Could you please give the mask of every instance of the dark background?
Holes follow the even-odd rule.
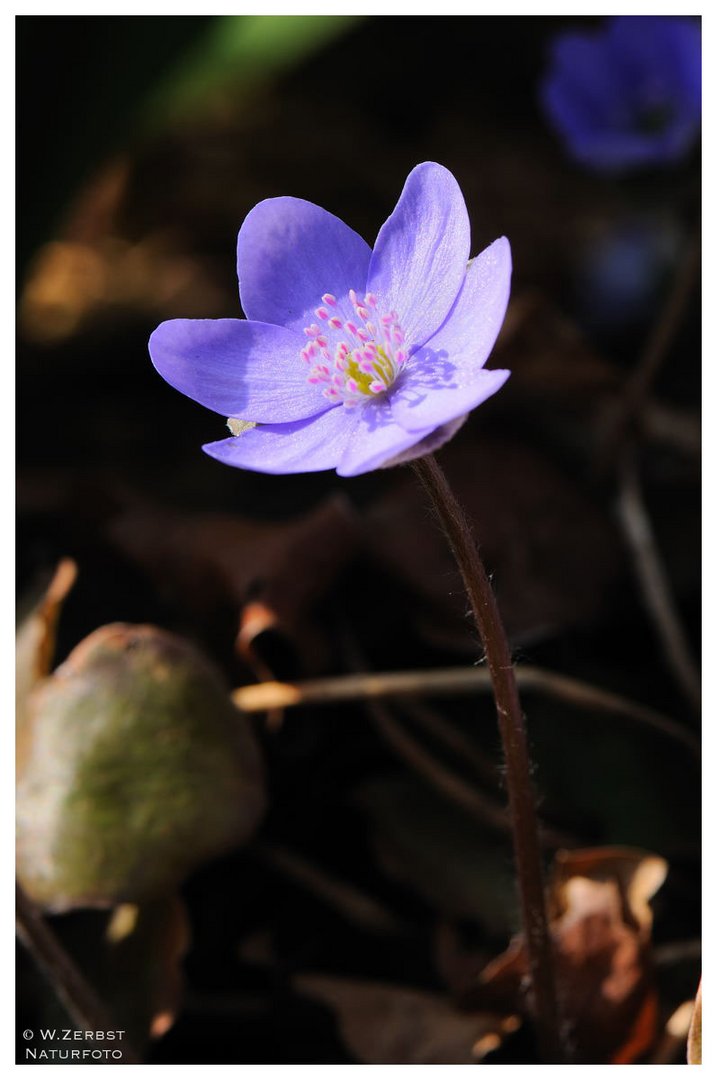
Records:
[[[116,525],[159,514],[218,512],[284,525],[340,491],[357,514],[357,544],[300,622],[257,643],[262,664],[281,679],[347,671],[346,628],[370,666],[382,670],[470,663],[477,652],[449,566],[407,523],[416,509],[405,469],[343,481],[331,473],[276,478],[227,469],[201,454],[200,443],[223,437],[223,421],[172,390],[153,371],[145,343],[162,318],[240,315],[235,278],[235,236],[246,213],[262,198],[287,193],[324,205],[372,242],[414,164],[432,158],[451,169],[466,194],[476,253],[500,234],[510,238],[515,266],[512,305],[494,363],[516,372],[504,391],[474,415],[441,459],[474,516],[518,657],[650,704],[688,729],[696,724],[646,613],[615,510],[619,478],[602,458],[604,418],[636,365],[699,220],[699,162],[621,179],[598,177],[571,162],[544,119],[536,96],[551,38],[567,21],[548,17],[395,17],[348,19],[292,48],[278,44],[255,63],[235,18],[236,52],[216,53],[217,18],[22,17],[18,21],[18,571],[21,602],[65,554],[76,558],[81,573],[60,625],[58,660],[94,628],[108,621],[151,622],[200,642],[235,686],[262,673],[233,649],[240,612],[265,583],[246,578],[244,592],[199,603]],[[442,818],[453,837],[468,821],[396,758],[357,707],[290,714],[277,734],[258,727],[268,760],[270,811],[260,833],[376,896],[397,912],[407,931],[383,941],[356,929],[322,900],[274,870],[248,848],[200,869],[184,886],[194,939],[186,963],[188,1002],[172,1030],[149,1050],[150,1062],[351,1062],[329,1011],[291,989],[296,971],[326,971],[438,991],[445,987],[434,953],[436,926],[448,920],[486,957],[500,952],[512,927],[491,926],[479,899],[473,912],[440,895],[442,833],[421,835],[435,871],[431,890],[414,851],[402,855],[403,875],[392,874],[377,855],[376,836],[405,836],[407,822]],[[662,854],[673,868],[656,904],[656,941],[692,940],[699,935],[698,773],[689,755],[660,735],[537,696],[526,704],[546,816],[590,845],[626,843]],[[681,617],[695,650],[699,624],[699,314],[695,289],[650,395],[683,435],[639,440],[636,450],[647,504]],[[489,701],[442,703],[443,713],[499,761]],[[34,1026],[48,995],[21,956],[19,1027]],[[660,973],[664,1012],[693,993],[696,968],[693,962]],[[271,958],[263,963],[240,959],[239,942],[269,931]],[[68,939],[94,915],[79,912],[53,920]],[[530,1043],[517,1038],[503,1060],[532,1060]],[[510,852],[489,835],[481,840],[505,869]]]

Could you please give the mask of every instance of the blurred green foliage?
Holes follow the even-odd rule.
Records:
[[[64,210],[80,186],[107,157],[125,150],[149,128],[155,134],[164,123],[183,123],[190,113],[195,120],[216,94],[237,106],[242,87],[267,81],[326,45],[355,22],[352,16],[52,16],[24,16],[17,19],[18,184],[19,206],[18,236],[19,280],[33,251],[53,234]]]
[[[201,108],[217,94],[240,94],[247,85],[269,80],[290,67],[306,60],[361,18],[347,15],[334,16],[296,15],[274,16],[246,15],[219,17],[213,20],[190,51],[181,57],[176,67],[160,82],[148,103],[147,117],[156,123],[180,119]]]

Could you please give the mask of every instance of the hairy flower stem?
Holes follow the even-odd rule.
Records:
[[[532,1010],[542,1057],[546,1063],[564,1063],[565,1057],[560,1032],[560,1014],[550,933],[546,909],[538,825],[531,779],[526,733],[509,645],[490,582],[466,518],[433,454],[411,462],[413,469],[429,495],[448,539],[465,584],[485,652],[491,676],[506,767],[506,775],[518,885],[531,980]]]

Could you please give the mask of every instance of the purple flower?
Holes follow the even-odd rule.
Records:
[[[269,473],[291,473],[335,469],[341,476],[352,476],[427,454],[452,437],[471,410],[500,389],[510,372],[484,368],[503,321],[509,295],[511,264],[508,240],[499,238],[468,265],[470,234],[466,205],[454,176],[441,166],[427,161],[410,172],[396,208],[380,230],[374,250],[342,221],[312,203],[286,196],[261,201],[246,217],[238,236],[238,272],[241,301],[248,320],[173,320],[162,323],[151,336],[149,347],[154,366],[171,385],[203,405],[229,418],[235,436],[203,446],[209,455],[229,465]]]
[[[584,164],[603,171],[618,171],[675,161],[686,155],[699,134],[701,112],[701,45],[699,24],[693,19],[667,16],[618,16],[608,19],[604,28],[595,32],[567,32],[557,36],[552,45],[552,64],[542,87],[542,101],[548,115],[571,155]]]

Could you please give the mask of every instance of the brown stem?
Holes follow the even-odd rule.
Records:
[[[510,649],[494,595],[467,520],[435,458],[430,454],[411,463],[418,478],[430,496],[463,578],[483,645],[492,679],[500,733],[506,764],[506,776],[523,925],[530,969],[532,1006],[541,1053],[546,1063],[564,1063],[565,1057],[561,1036],[560,1016],[551,939],[546,907],[539,834],[524,721],[517,688]]]
[[[37,907],[18,883],[16,887],[16,918],[18,935],[48,980],[67,1011],[68,1015],[79,1030],[96,1033],[117,1030],[116,1024],[97,995],[53,932]],[[124,1037],[119,1047],[122,1052],[122,1061],[108,1060],[108,1064],[139,1064],[140,1059]]]

